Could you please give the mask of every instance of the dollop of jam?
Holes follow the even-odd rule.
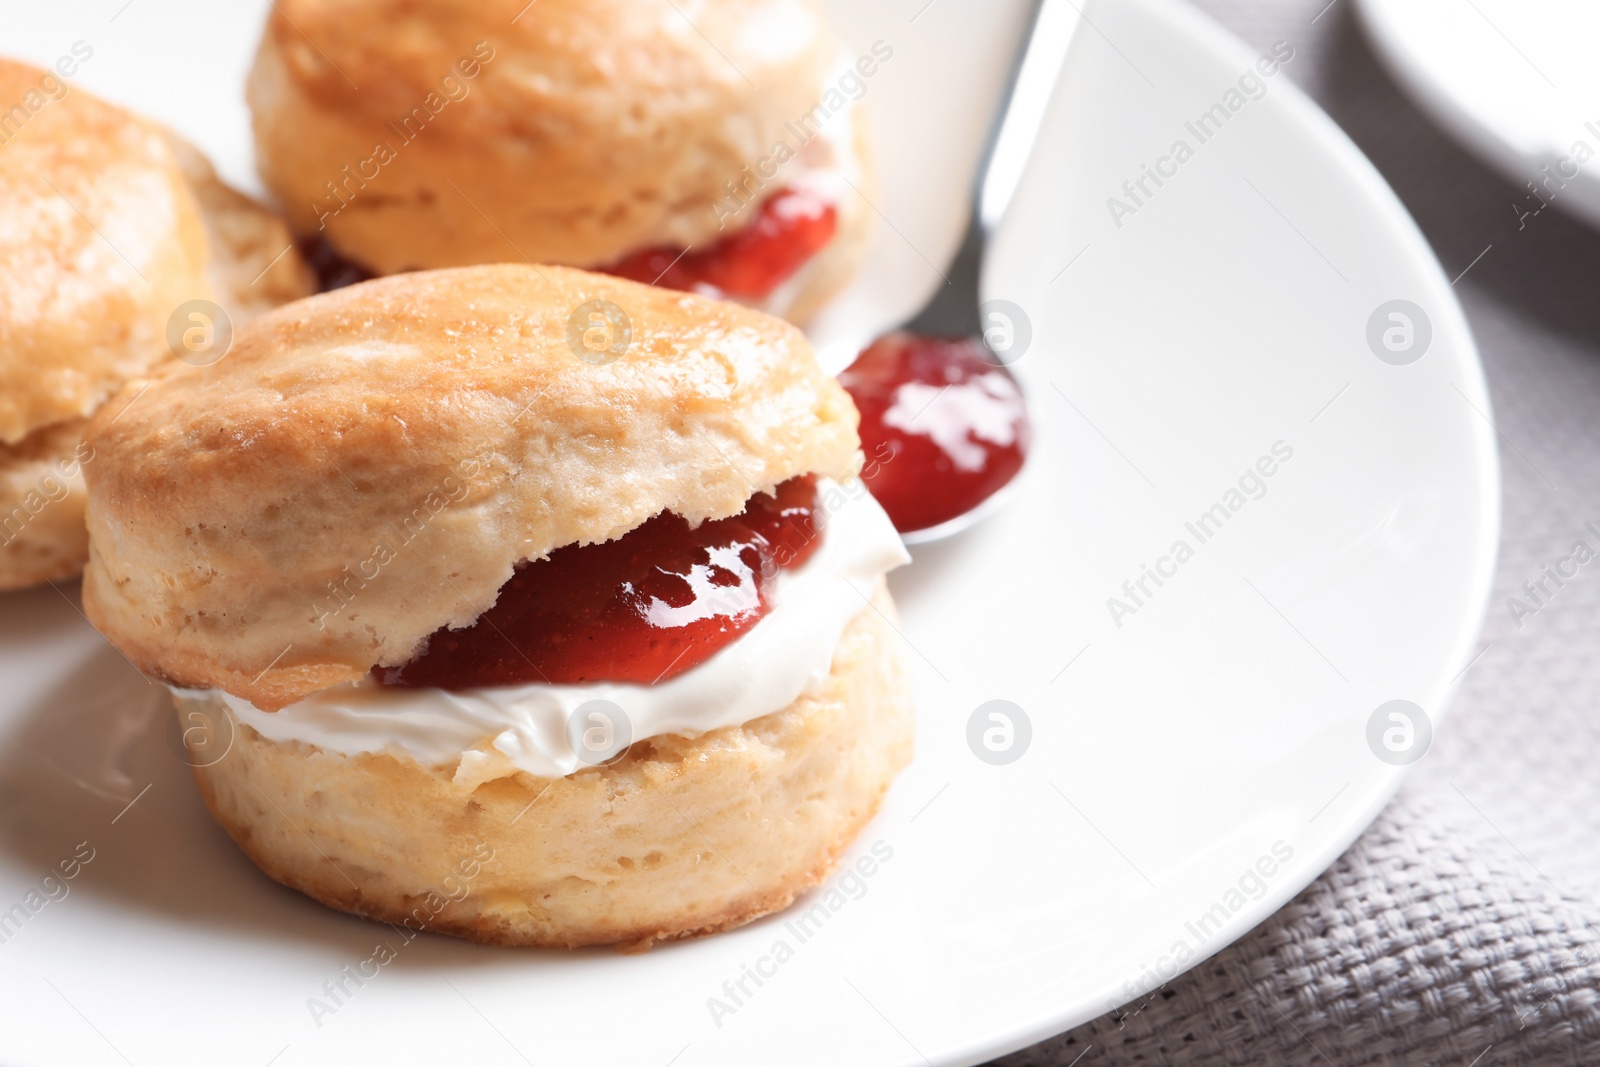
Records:
[[[318,283],[318,291],[323,293],[372,279],[378,275],[365,267],[345,257],[321,234],[298,238],[296,242],[303,257],[316,276]]]
[[[601,272],[667,288],[701,292],[753,300],[764,299],[833,239],[837,224],[836,207],[811,190],[785,186],[762,203],[747,226],[704,249],[684,251],[681,247],[662,246],[636,251],[612,266],[600,268]]]
[[[762,203],[747,226],[703,249],[686,251],[680,247],[660,246],[640,250],[609,266],[597,268],[600,272],[672,289],[750,300],[763,300],[832,240],[838,224],[836,207],[813,191],[785,186]],[[298,238],[297,245],[318,279],[318,292],[326,292],[375,278],[378,274],[343,255],[321,234]]]
[[[742,514],[693,526],[676,514],[664,511],[615,541],[557,548],[546,559],[521,564],[499,592],[497,602],[468,628],[436,630],[418,656],[398,668],[374,668],[375,677],[386,686],[460,689],[533,683],[574,684],[606,681],[654,685],[700,664],[755,625],[771,608],[771,584],[781,569],[800,566],[814,554],[821,536],[823,516],[813,475],[784,481],[773,493],[753,496]]]
[[[1023,465],[1032,434],[1025,401],[1011,373],[984,358],[980,340],[935,338],[899,332],[884,336],[865,349],[839,379],[861,413],[860,436],[868,460],[861,476],[901,533],[931,528],[973,509],[1012,480]]]

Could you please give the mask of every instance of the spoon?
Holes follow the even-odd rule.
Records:
[[[1023,355],[1012,315],[1020,309],[982,304],[979,289],[981,266],[988,241],[1000,223],[1014,195],[1040,129],[1080,13],[1071,0],[1035,0],[980,157],[967,228],[942,285],[923,308],[892,333],[903,332],[929,338],[969,338],[971,349],[988,365],[1002,368]],[[933,525],[901,533],[906,545],[924,545],[956,535],[996,512],[1012,494],[1016,477],[958,515]],[[863,350],[859,338],[830,346],[826,365],[839,366]]]

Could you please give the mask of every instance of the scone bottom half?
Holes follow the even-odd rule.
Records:
[[[610,944],[629,950],[730,929],[785,907],[825,878],[875,812],[891,781],[911,757],[913,718],[906,672],[890,623],[894,608],[882,589],[844,632],[827,678],[781,711],[695,737],[671,734],[637,741],[615,762],[549,780],[514,771],[477,783],[393,754],[340,755],[305,743],[269,741],[209,698],[178,698],[179,713],[189,722],[227,722],[228,753],[213,763],[196,753],[194,775],[207,807],[245,853],[270,877],[331,907],[390,923],[405,931],[442,933],[494,944],[567,948]]]
[[[484,617],[563,643],[532,588],[518,589],[560,562],[611,555],[609,575],[637,560],[617,547],[668,524],[650,551],[752,519],[756,502],[856,470],[855,411],[791,326],[751,310],[576,270],[504,265],[396,275],[309,299],[268,314],[240,331],[226,360],[157,374],[124,418],[94,420],[86,437],[103,460],[86,470],[91,544],[83,596],[90,619],[144,671],[174,686],[183,721],[228,725],[222,756],[204,730],[191,758],[201,793],[216,818],[264,872],[328,905],[409,928],[519,946],[648,945],[728,928],[783,907],[830,871],[910,757],[912,721],[908,687],[882,582],[846,625],[826,671],[786,706],[732,726],[639,738],[614,760],[548,778],[506,764],[464,773],[465,760],[432,765],[396,749],[351,752],[264,734],[229,710],[233,699],[264,715],[349,683],[427,692],[460,684],[449,668],[471,660],[478,684],[518,684],[496,672],[525,655],[472,658]],[[561,655],[536,661],[574,686],[612,679],[647,685],[660,657]],[[585,567],[566,566],[569,598],[603,622],[614,608],[583,589]],[[732,543],[722,545],[755,574],[783,567]],[[619,325],[623,343],[595,348],[583,329]]]

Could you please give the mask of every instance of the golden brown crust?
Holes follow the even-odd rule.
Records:
[[[0,444],[0,592],[79,576],[88,558],[88,535],[84,525],[87,491],[81,468],[93,455],[82,439],[88,420],[80,417],[36,430],[15,445]],[[223,184],[199,151],[172,136],[171,143],[200,202],[212,246],[212,280],[233,324],[240,325],[272,308],[312,293],[316,281],[297,250],[289,246],[286,226],[262,206]]]
[[[216,298],[224,303],[236,324],[311,290],[310,273],[294,250],[269,263],[288,244],[287,229],[274,215],[223,185],[199,152],[156,125],[128,114],[32,67],[0,59],[0,99],[20,102],[0,118],[0,306],[0,590],[75,577],[88,557],[82,436],[87,416],[127,380],[170,358],[166,332],[170,314],[184,301]]]
[[[801,333],[777,319],[724,303],[564,268],[501,265],[394,276],[301,301],[264,316],[238,332],[230,355],[212,367],[173,366],[144,384],[130,383],[126,412],[92,422],[88,441],[100,457],[89,469],[91,554],[83,591],[87,615],[141,670],[192,688],[220,688],[270,711],[380,665],[402,664],[437,627],[468,625],[491,604],[516,563],[565,544],[609,541],[663,510],[697,521],[739,513],[750,495],[805,472],[848,478],[858,462],[855,409],[839,385],[820,371]],[[610,301],[631,321],[631,344],[611,363],[589,364],[569,342],[569,320],[595,300]]]
[[[0,445],[0,591],[24,588],[45,582],[73,578],[80,572],[89,551],[84,519],[87,494],[81,469],[91,455],[81,441],[86,420],[79,419],[35,431],[16,445]]]
[[[612,0],[543,0],[524,11],[466,0],[280,0],[269,20],[248,87],[262,176],[300,233],[323,229],[345,254],[379,272],[525,259],[595,267],[643,247],[704,245],[720,234],[717,205],[746,168],[795,138],[785,125],[808,114],[821,99],[837,49],[817,0],[708,0],[691,6]]]
[[[498,944],[564,947],[614,943],[631,950],[735,927],[783,907],[824,878],[875,811],[886,788],[911,756],[913,720],[906,672],[886,617],[894,608],[880,587],[874,610],[864,610],[843,634],[828,679],[780,712],[693,739],[673,734],[638,743],[618,763],[553,780],[514,772],[482,782],[457,783],[450,768],[425,768],[407,758],[384,755],[344,756],[295,742],[272,742],[240,724],[225,757],[194,772],[207,806],[249,857],[269,876],[333,907],[393,924]],[[219,703],[207,702],[208,714],[227,714]]]
[[[0,231],[0,443],[16,444],[36,429],[89,414],[128,379],[145,372],[168,353],[164,332],[171,312],[184,301],[214,296],[206,275],[208,252],[199,208],[160,129],[26,64],[0,60],[0,100],[20,102],[0,126],[0,207],[7,223]],[[50,83],[66,92],[53,100],[40,89]]]

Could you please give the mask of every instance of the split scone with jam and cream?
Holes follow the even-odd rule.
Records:
[[[855,407],[790,324],[735,305],[563,267],[501,265],[406,273],[286,305],[239,331],[229,356],[212,366],[179,365],[129,389],[140,403],[91,423],[85,612],[139,669],[171,686],[193,745],[198,786],[216,819],[266,874],[337,909],[477,940],[517,945],[633,945],[724,930],[783,907],[829,872],[910,758],[914,715],[884,574],[908,559],[893,526],[859,481]],[[434,888],[470,861],[467,892],[443,901]]]
[[[803,323],[851,279],[860,264],[874,218],[872,172],[861,100],[870,79],[894,53],[885,41],[853,56],[833,33],[820,0],[703,0],[687,13],[677,5],[629,0],[541,0],[519,12],[476,0],[277,0],[270,13],[247,87],[261,176],[329,275],[355,276],[512,261],[560,263],[737,301]]]

